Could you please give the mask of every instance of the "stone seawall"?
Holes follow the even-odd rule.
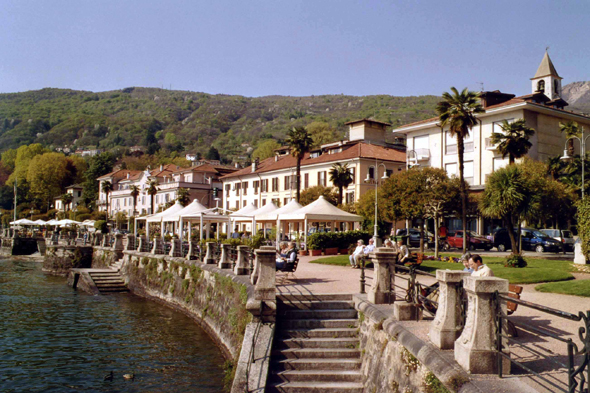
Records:
[[[47,246],[46,254],[43,261],[43,271],[49,274],[61,276],[68,276],[70,269],[75,268],[91,268],[93,251],[91,246],[52,246]]]
[[[246,327],[251,322],[252,316],[246,309],[247,294],[253,290],[247,276],[235,276],[230,269],[220,269],[214,266],[180,258],[129,251],[125,251],[121,273],[131,291],[138,295],[164,303],[181,311],[196,320],[199,324],[221,348],[226,358],[235,363],[240,353]],[[109,248],[95,247],[93,255],[93,268],[107,267],[117,260],[117,252]]]

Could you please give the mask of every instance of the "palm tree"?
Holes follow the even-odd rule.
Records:
[[[65,193],[67,194],[62,195],[61,199],[63,204],[64,212],[65,213],[67,209],[66,208],[72,203],[73,199],[73,195],[69,193]]]
[[[338,204],[341,205],[343,197],[343,189],[349,186],[353,182],[353,178],[350,172],[347,164],[336,163],[332,165],[332,167],[329,172],[330,180],[338,189]]]
[[[186,188],[179,188],[178,193],[177,201],[183,206],[187,206],[190,201],[190,199],[189,190]]]
[[[574,141],[572,137],[576,136],[579,137],[580,133],[579,127],[577,123],[573,121],[569,121],[565,123],[560,122],[559,124],[561,132],[565,134],[565,135],[568,140],[568,145],[567,149],[569,157],[574,155]]]
[[[501,127],[504,133],[492,133],[491,139],[493,144],[498,144],[498,150],[504,159],[507,155],[509,158],[509,164],[514,164],[516,159],[525,156],[533,144],[528,139],[535,134],[535,130],[527,126],[524,119],[520,119],[510,123],[506,120],[503,120]]]
[[[106,218],[108,222],[109,214],[109,195],[113,189],[113,185],[110,181],[106,181],[102,183],[102,191],[105,193],[106,197]]]
[[[158,191],[158,187],[157,189],[158,184],[157,180],[153,179],[148,182],[147,186],[147,192],[150,197],[150,199],[151,205],[150,203],[151,210],[151,214],[154,214],[155,210],[154,209],[154,197],[157,193]]]
[[[513,254],[518,253],[519,248],[514,228],[520,222],[522,217],[529,216],[535,210],[539,197],[538,193],[534,192],[520,166],[516,165],[510,165],[492,173],[489,178],[480,203],[480,210],[485,217],[502,219],[504,225],[507,230],[511,243]]]
[[[296,196],[298,203],[300,199],[300,174],[301,162],[304,156],[310,149],[313,145],[313,139],[304,127],[295,127],[288,132],[286,143],[290,148],[291,155],[297,160],[296,173]]]
[[[547,174],[551,176],[554,180],[558,180],[564,167],[565,166],[563,161],[560,156],[553,156],[555,157],[550,157],[547,161]]]
[[[136,208],[138,195],[140,194],[140,190],[138,186],[134,185],[133,184],[130,188],[131,192],[131,196],[133,197],[133,215],[135,216],[137,212]]]
[[[467,198],[464,179],[464,140],[469,134],[469,130],[478,123],[475,114],[484,112],[479,100],[479,93],[469,91],[466,87],[460,94],[455,87],[451,87],[452,94],[447,92],[443,92],[443,100],[438,103],[436,110],[439,116],[441,127],[449,126],[450,136],[457,136],[457,143],[460,183],[460,190],[462,206],[462,215],[463,233],[466,233],[467,227],[466,219],[467,203]],[[466,249],[466,237],[463,237],[463,253]]]

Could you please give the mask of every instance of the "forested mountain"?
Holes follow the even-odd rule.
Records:
[[[97,147],[107,149],[140,145],[153,150],[163,148],[172,151],[198,152],[204,154],[213,146],[228,160],[243,160],[259,141],[271,138],[283,139],[292,126],[305,126],[314,121],[326,122],[342,136],[347,132],[346,121],[368,117],[398,125],[434,116],[434,108],[439,98],[435,96],[407,97],[396,97],[385,95],[359,97],[340,95],[327,95],[306,97],[270,96],[255,98],[147,88],[130,88],[100,93],[48,88],[42,90],[19,93],[0,94],[0,151],[26,144],[39,143],[51,148],[67,147],[71,149]]]

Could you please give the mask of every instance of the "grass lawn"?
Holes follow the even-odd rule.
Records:
[[[573,282],[556,282],[538,285],[534,288],[540,292],[556,293],[572,295],[587,297],[590,297],[590,280],[577,280]]]
[[[571,261],[557,261],[531,257],[527,257],[528,266],[525,268],[508,268],[504,267],[504,257],[493,257],[483,256],[484,261],[493,271],[496,277],[507,279],[513,284],[523,284],[572,280],[575,278],[569,273],[573,270]],[[420,269],[429,272],[433,272],[439,269],[462,270],[464,265],[457,263],[451,263],[427,260],[422,263]],[[349,265],[348,255],[341,255],[332,257],[320,258],[310,262],[311,263],[345,266]],[[450,256],[459,257],[461,254],[448,253],[444,253],[444,256]],[[561,283],[566,286],[574,283]]]

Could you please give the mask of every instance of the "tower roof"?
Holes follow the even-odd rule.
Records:
[[[535,75],[532,79],[541,78],[547,76],[553,76],[562,79],[558,74],[547,52],[545,54],[541,62]]]

